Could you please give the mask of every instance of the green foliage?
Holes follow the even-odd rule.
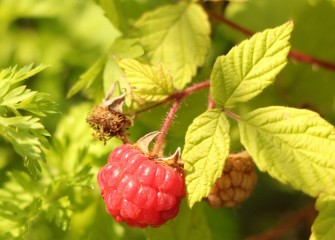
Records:
[[[334,184],[335,180],[334,157],[334,140],[335,107],[334,102],[335,74],[332,68],[314,67],[316,57],[331,65],[335,52],[333,35],[335,10],[333,1],[317,0],[301,1],[279,0],[228,1],[202,1],[138,0],[124,1],[102,0],[88,1],[30,0],[0,1],[1,26],[0,31],[1,66],[23,66],[33,62],[51,65],[45,72],[46,65],[11,68],[0,71],[0,239],[100,239],[133,240],[156,239],[243,239],[272,229],[279,218],[311,200],[290,186],[318,199],[316,205],[319,214],[313,225],[311,239],[334,239]],[[100,103],[115,82],[117,87],[114,97],[126,92],[126,110],[134,120],[128,136],[131,141],[160,128],[166,110],[164,106],[137,115],[133,112],[176,98],[184,101],[167,135],[166,152],[171,152],[178,146],[183,148],[187,189],[187,201],[183,201],[178,216],[159,228],[135,229],[116,222],[106,211],[95,181],[97,170],[105,164],[109,153],[119,142],[113,139],[106,145],[95,141],[85,120],[87,114],[94,106],[85,102],[84,97]],[[239,151],[244,148],[251,154],[260,171],[255,193],[238,209],[211,209],[205,201],[195,204],[205,198],[222,170],[229,151]],[[196,92],[195,88],[185,88],[191,81],[196,82],[207,80],[212,71],[210,91],[215,107],[206,111],[207,91]],[[310,221],[284,232],[278,239],[306,239],[310,233]],[[246,38],[237,27],[225,22],[217,22],[209,12],[215,12],[251,31],[263,31],[242,42]],[[290,45],[314,64],[287,60]],[[59,114],[53,114],[57,106],[50,100],[57,101]],[[237,121],[228,122],[227,116]],[[24,164],[31,174],[26,174]],[[25,162],[17,161],[22,156]],[[292,107],[273,107],[279,105]]]
[[[123,16],[123,12],[121,10],[122,6],[121,1],[117,1],[101,0],[96,0],[105,11],[105,14],[106,16],[110,21],[117,29],[122,30],[126,25],[124,21],[122,21]]]
[[[316,208],[319,212],[319,214],[314,223],[312,227],[312,234],[310,239],[313,240],[330,240],[334,238],[335,232],[335,219],[334,215],[335,209],[335,196],[333,195],[328,195],[322,194],[317,200],[316,204]]]
[[[90,109],[90,105],[82,105],[73,108],[69,114],[60,122],[60,126],[55,133],[51,149],[46,152],[47,164],[42,164],[42,172],[38,181],[34,180],[31,176],[21,171],[15,171],[8,174],[9,180],[0,191],[0,234],[8,234],[13,237],[26,236],[29,240],[29,230],[39,225],[43,225],[44,221],[54,222],[57,227],[64,231],[69,229],[74,212],[78,211],[82,208],[86,208],[88,203],[92,201],[97,193],[94,189],[92,180],[96,177],[91,173],[96,171],[92,165],[92,159],[102,156],[107,157],[109,150],[101,144],[95,143],[89,133],[89,126],[84,122],[85,116],[81,113],[86,112]],[[81,199],[85,195],[87,199]]]
[[[205,239],[207,240],[211,240],[211,234],[204,212],[203,207],[200,205],[195,206],[191,211],[188,207],[186,201],[183,201],[180,207],[181,207],[180,211],[177,217],[158,229],[150,228],[145,232],[148,238],[152,240],[181,240],[188,239],[201,240]]]
[[[121,70],[117,62],[124,58],[131,58],[129,59],[140,57],[143,53],[143,48],[139,45],[137,40],[135,39],[117,38],[111,47],[108,53],[100,57],[85,73],[81,75],[80,79],[76,82],[68,92],[67,97],[71,97],[77,93],[81,90],[85,90],[89,92],[89,97],[96,100],[96,101],[100,101],[109,90],[114,82],[119,82],[122,89],[126,89],[130,87],[120,78],[122,77]]]
[[[114,82],[119,82],[121,89],[128,89],[129,87],[125,81],[122,81],[122,72],[118,64],[121,59],[134,59],[139,57],[143,55],[144,53],[143,47],[139,44],[137,39],[118,38],[113,44],[110,50],[108,55],[108,59],[105,66],[103,74],[103,80],[104,90],[106,94]],[[118,94],[121,95],[121,93]]]
[[[35,196],[43,189],[39,186],[37,186],[35,181],[27,174],[23,172],[19,171],[12,171],[9,176],[11,180],[5,184],[4,188],[0,190],[0,194],[1,198],[0,207],[1,211],[0,216],[1,227],[0,228],[0,234],[3,234],[9,236],[17,238],[21,236],[26,232],[36,219],[39,213],[40,209],[42,205],[42,200],[40,196]]]
[[[145,14],[134,24],[137,31],[137,35],[146,51],[146,55],[150,58],[151,63],[156,64],[163,62],[172,73],[175,83],[176,89],[182,89],[185,85],[191,81],[191,77],[195,75],[197,67],[203,65],[210,44],[209,37],[210,29],[207,17],[203,10],[200,6],[194,3],[188,4],[182,2],[178,4],[164,6]]]
[[[277,74],[283,69],[287,62],[287,55],[290,49],[289,40],[293,25],[291,21],[281,26],[273,29],[269,29],[255,35],[248,40],[244,41],[239,45],[231,49],[227,55],[218,57],[214,66],[211,76],[211,94],[216,105],[227,108],[231,108],[239,102],[244,102],[249,100],[262,92],[262,90],[273,82]]]
[[[106,61],[106,56],[103,56],[96,61],[85,73],[81,75],[79,80],[75,83],[69,91],[66,97],[70,97],[77,93],[84,88],[88,89],[97,84],[99,84],[98,80],[103,70],[104,65]],[[96,95],[97,93],[101,100],[104,94],[100,91],[101,92],[95,92]],[[96,87],[97,89],[101,90],[101,87]]]
[[[39,161],[46,159],[43,151],[43,147],[48,147],[48,141],[46,137],[50,135],[49,134],[41,123],[39,118],[33,116],[44,116],[49,113],[55,113],[56,105],[48,99],[49,95],[32,91],[23,85],[19,85],[20,82],[36,74],[46,68],[45,64],[34,68],[30,65],[17,71],[16,68],[11,68],[5,69],[0,72],[0,135],[12,144],[15,150],[24,160],[24,164],[35,178],[40,174],[41,169]],[[25,113],[32,114],[32,115],[23,116]]]
[[[333,162],[335,158],[335,132],[334,127],[323,119],[317,114],[311,111],[284,107],[268,107],[258,109],[242,116],[239,122],[242,143],[253,158],[260,170],[266,171],[273,177],[284,183],[289,183],[295,188],[315,197],[322,193],[334,194],[335,168]]]
[[[332,47],[335,40],[335,34],[332,34],[334,26],[333,24],[334,14],[334,1],[315,0],[305,1],[273,0],[271,1],[263,0],[257,0],[253,1],[246,1],[242,4],[231,1],[224,15],[229,19],[240,24],[248,29],[255,31],[260,31],[271,26],[277,26],[289,19],[294,20],[294,30],[292,33],[290,41],[293,49],[330,62],[334,62],[335,48]],[[261,102],[278,101],[282,104],[298,107],[309,107],[318,112],[323,116],[335,123],[335,107],[332,103],[334,99],[333,89],[335,88],[335,82],[331,79],[335,79],[335,72],[312,66],[302,62],[290,61],[280,74],[279,81],[275,83],[274,89],[278,95],[269,94],[267,97],[255,102],[261,106]],[[234,42],[239,42],[245,38],[242,34],[223,27],[224,36]],[[323,21],[320,19],[328,19],[331,21]],[[322,32],[326,34],[316,34]],[[316,95],[316,85],[318,93]]]
[[[224,114],[220,109],[212,109],[214,110],[209,110],[197,117],[189,127],[185,137],[185,144],[182,156],[185,166],[184,165],[186,177],[185,180],[187,188],[187,195],[189,206],[192,207],[196,201],[197,202],[208,195],[212,186],[216,180],[221,174],[223,169],[224,163],[229,153],[230,140],[229,135],[229,123]]]
[[[138,104],[143,105],[157,102],[161,101],[165,99],[174,92],[174,86],[172,77],[169,71],[161,64],[157,66],[151,66],[143,64],[135,60],[126,59],[121,61],[120,61],[119,65],[124,71],[126,79],[129,83],[131,90],[130,96],[132,96],[132,100],[137,102]]]

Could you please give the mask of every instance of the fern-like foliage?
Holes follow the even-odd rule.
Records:
[[[48,114],[56,112],[56,104],[48,99],[48,94],[36,92],[29,89],[21,82],[47,68],[47,65],[40,65],[34,68],[32,64],[18,70],[16,67],[4,69],[0,71],[0,135],[13,145],[15,150],[24,160],[24,164],[28,170],[35,178],[40,174],[41,170],[39,162],[45,160],[45,155],[43,151],[43,147],[48,147],[48,142],[47,138],[49,134],[40,122],[40,118]]]
[[[37,239],[34,233],[34,229],[47,225],[52,227],[62,233],[59,235],[65,235],[70,226],[73,215],[86,208],[92,201],[101,200],[98,192],[94,187],[94,177],[97,169],[92,169],[92,161],[102,156],[106,159],[112,146],[106,147],[102,144],[94,141],[91,135],[87,133],[91,130],[85,120],[86,116],[81,113],[89,111],[91,105],[81,105],[73,108],[71,112],[59,122],[59,126],[56,130],[51,141],[50,148],[45,151],[47,162],[41,162],[40,166],[42,170],[40,177],[36,180],[29,174],[19,170],[13,170],[7,173],[8,180],[4,183],[0,189],[0,239]]]

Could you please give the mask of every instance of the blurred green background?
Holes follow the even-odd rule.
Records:
[[[47,69],[24,82],[32,89],[50,94],[50,98],[58,104],[58,114],[49,115],[41,120],[51,134],[51,149],[47,151],[47,162],[43,168],[45,175],[37,184],[27,176],[21,160],[10,145],[0,138],[0,185],[3,189],[16,188],[13,199],[19,196],[27,196],[21,205],[22,218],[14,225],[8,222],[0,227],[0,231],[9,228],[17,229],[18,238],[27,239],[145,239],[148,233],[155,240],[169,228],[173,229],[178,220],[156,232],[131,229],[121,224],[116,224],[104,209],[103,203],[96,188],[95,175],[99,167],[104,164],[109,153],[119,142],[112,140],[107,146],[93,140],[89,128],[85,122],[86,115],[103,94],[93,90],[102,88],[104,73],[98,76],[95,85],[69,98],[65,97],[69,90],[88,69],[102,56],[107,53],[113,42],[122,34],[117,28],[132,22],[145,12],[173,1],[127,0],[121,1],[119,12],[123,14],[119,26],[113,26],[105,15],[104,10],[99,4],[106,7],[109,1],[69,0],[0,0],[0,67],[5,68],[16,65],[20,67],[33,63],[37,65],[41,63],[51,65]],[[208,9],[224,15],[229,19],[253,31],[260,31],[266,28],[278,26],[292,18],[295,25],[291,40],[292,48],[311,56],[335,63],[335,1],[319,0],[249,0],[251,1],[211,2],[202,3]],[[277,182],[264,173],[258,173],[259,181],[254,193],[242,206],[236,209],[211,209],[205,202],[198,205],[194,211],[188,211],[184,205],[182,211],[185,216],[195,216],[208,232],[209,239],[242,239],[265,232],[275,226],[288,215],[314,202],[309,197]],[[335,71],[314,67],[309,64],[294,61],[290,62],[277,78],[276,82],[255,99],[240,106],[236,112],[243,113],[262,106],[279,105],[313,109],[334,125],[335,121]],[[203,90],[185,99],[167,136],[167,152],[172,152],[179,146],[183,146],[185,133],[192,120],[207,108],[207,90]],[[216,57],[223,54],[246,37],[221,23],[212,21],[211,48],[204,66],[200,68],[194,82],[202,81],[208,79]],[[135,140],[147,133],[159,129],[169,106],[162,106],[137,116],[134,125],[130,130],[130,139]],[[288,231],[279,239],[308,239],[311,222],[305,221]],[[239,142],[237,127],[232,121],[231,135],[233,140],[232,151],[239,151],[243,148]],[[48,188],[51,198],[44,199],[38,189]],[[33,207],[34,199],[41,199],[42,211]],[[27,179],[25,189],[16,179]],[[55,205],[54,215],[48,217],[47,213]],[[77,176],[83,176],[84,181],[80,179],[72,180]],[[89,170],[82,170],[89,165]],[[21,176],[15,178],[15,173]]]

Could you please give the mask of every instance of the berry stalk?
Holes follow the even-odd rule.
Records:
[[[142,113],[159,106],[169,102],[173,100],[181,100],[189,95],[194,93],[204,88],[206,88],[210,86],[210,80],[207,80],[203,81],[194,85],[183,90],[175,93],[171,95],[167,98],[161,102],[159,102],[156,104],[149,107],[136,112],[136,114]]]
[[[157,154],[160,150],[164,141],[166,134],[171,124],[174,117],[180,106],[182,99],[183,98],[180,98],[175,101],[169,111],[165,119],[161,129],[161,133],[158,137],[156,141],[152,152]]]

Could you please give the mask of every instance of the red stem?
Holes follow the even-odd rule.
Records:
[[[207,12],[208,16],[213,19],[219,22],[223,23],[228,26],[244,34],[244,35],[251,36],[255,33],[251,31],[229,20],[222,16],[212,12]]]
[[[182,101],[182,98],[180,98],[175,101],[169,111],[165,119],[160,132],[162,133],[158,136],[158,137],[153,148],[153,153],[159,153],[164,142],[165,137],[168,130],[176,113],[178,110]]]
[[[289,54],[290,58],[301,62],[305,62],[311,64],[311,65],[321,67],[328,70],[335,71],[335,63],[328,62],[302,53],[298,52],[294,50],[291,50]],[[223,16],[216,14],[212,12],[207,12],[209,16],[209,17],[230,27],[244,34],[245,35],[250,36],[254,34],[255,33],[251,31],[227,19]]]
[[[211,109],[215,108],[214,100],[213,99],[211,95],[209,93],[208,98],[208,107],[206,108]]]
[[[175,94],[171,95],[174,98],[179,98],[179,97],[183,98],[197,91],[210,86],[210,80],[206,80],[206,81],[201,82],[190,87],[185,89],[185,90]]]
[[[314,208],[314,204],[313,203],[308,205],[288,218],[281,222],[274,228],[260,235],[247,238],[247,240],[267,240],[276,239],[280,236],[287,232],[290,228],[291,229],[304,222],[309,222],[314,220],[317,214],[317,213]]]
[[[172,100],[172,99],[176,99],[169,111],[165,119],[161,129],[161,133],[158,137],[153,148],[153,153],[154,153],[158,154],[164,142],[166,134],[171,124],[174,117],[180,106],[183,99],[184,98],[189,95],[204,88],[209,87],[210,83],[210,79],[205,81],[201,82],[174,94],[170,96],[162,102],[153,106],[155,107],[161,104],[166,103]]]
[[[304,54],[294,50],[291,50],[289,54],[289,57],[293,59],[311,64],[313,66],[317,66],[322,67],[329,70],[335,71],[335,64],[320,59],[314,58],[310,56]]]
[[[196,84],[181,91],[175,93],[171,95],[167,98],[161,102],[159,102],[156,104],[149,107],[136,112],[136,114],[137,114],[148,111],[149,110],[156,107],[174,100],[180,99],[181,100],[185,97],[204,88],[209,87],[210,83],[210,80],[207,80]]]

